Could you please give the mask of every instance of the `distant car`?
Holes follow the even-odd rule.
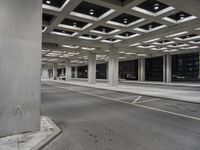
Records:
[[[67,77],[63,74],[64,75],[60,75],[59,79],[61,80],[65,80],[66,78]]]

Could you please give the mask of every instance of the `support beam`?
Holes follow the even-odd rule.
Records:
[[[63,67],[61,70],[61,75],[64,75],[65,74],[64,69]]]
[[[72,60],[68,59],[64,62],[66,62],[66,74],[65,72],[66,78],[65,79],[66,81],[70,81],[71,79],[71,73],[72,75],[71,70],[71,61]]]
[[[54,63],[53,66],[53,80],[56,80],[57,78],[57,64]]]
[[[165,71],[166,75],[165,76],[165,82],[168,83],[172,82],[172,56],[170,54],[166,54],[168,55],[165,55],[165,68],[166,66]]]
[[[199,54],[199,74],[198,79],[200,79],[200,51]]]
[[[119,68],[117,67],[119,67],[118,52],[118,48],[111,48],[109,51],[109,86],[117,86],[118,84],[118,78],[119,70],[118,72]]]
[[[163,82],[166,82],[166,56],[164,54],[163,59]]]
[[[139,58],[138,63],[138,81],[144,82],[145,80],[145,58]]]
[[[74,67],[74,78],[78,78],[78,67]]]
[[[0,137],[5,136],[27,132],[40,130],[40,109],[41,93],[40,89],[41,69],[41,37],[42,15],[42,0],[0,0],[0,18],[1,22],[0,29],[0,97]]]
[[[89,53],[88,64],[88,83],[91,84],[95,84],[96,82],[96,54],[92,52]]]

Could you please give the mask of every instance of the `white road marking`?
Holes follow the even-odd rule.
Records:
[[[125,100],[126,99],[138,97],[139,96],[130,96],[128,97],[124,97],[116,98],[116,100]]]
[[[181,117],[182,117],[195,120],[200,121],[200,118],[186,115],[174,112],[169,111],[156,108],[147,106],[141,105],[135,103],[131,103],[124,101],[117,100],[110,98],[106,97],[93,94],[81,91],[72,90],[65,87],[56,86],[52,85],[49,85],[57,88],[67,89],[65,90],[67,90],[80,93],[93,96],[109,100],[112,100],[113,101],[122,103],[132,105],[139,107],[148,109],[161,112],[169,114],[174,115]]]
[[[142,101],[136,102],[137,104],[142,103],[150,102],[155,101],[162,100],[158,98],[155,99],[153,99]]]
[[[137,102],[139,100],[141,100],[139,99],[143,96],[139,96],[131,103],[133,104]]]

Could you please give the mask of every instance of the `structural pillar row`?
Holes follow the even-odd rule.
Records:
[[[65,79],[66,81],[70,81],[71,79],[71,73],[72,75],[71,70],[71,60],[69,59],[68,58],[65,62],[66,71],[65,75],[66,75]]]
[[[109,68],[109,73],[108,77],[109,75],[108,81],[109,79],[109,86],[117,86],[118,84],[118,78],[119,74],[118,76],[119,72],[118,74],[119,67],[118,52],[118,48],[111,48],[109,51],[109,63],[108,70]]]
[[[145,80],[145,58],[139,58],[138,63],[138,81],[144,82]]]
[[[96,53],[91,52],[89,53],[88,64],[88,83],[91,84],[95,84],[96,82]]]
[[[169,83],[172,82],[172,56],[168,54],[164,56],[163,57],[163,82]]]

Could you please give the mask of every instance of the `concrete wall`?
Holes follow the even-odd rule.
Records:
[[[35,131],[39,129],[40,125],[40,101],[41,92],[40,94],[41,56],[41,44],[42,4],[42,0],[0,0],[0,137],[14,134],[22,132]]]

